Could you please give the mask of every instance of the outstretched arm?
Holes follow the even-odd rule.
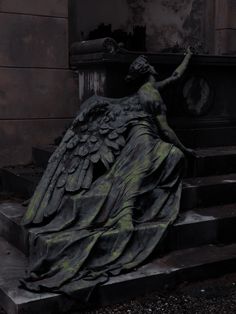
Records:
[[[187,68],[192,55],[190,48],[188,48],[187,54],[184,59],[183,61],[177,69],[173,72],[172,76],[162,81],[156,83],[156,88],[160,88],[164,87],[169,84],[176,81],[177,80],[183,75]]]
[[[191,149],[186,148],[181,142],[175,133],[170,127],[168,124],[166,117],[164,114],[162,114],[157,116],[156,117],[157,123],[160,130],[163,136],[163,139],[170,143],[174,144],[177,147],[185,154],[190,155],[196,155],[195,151]]]

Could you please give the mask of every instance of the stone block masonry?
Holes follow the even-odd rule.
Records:
[[[54,138],[58,137],[74,116],[77,110],[76,95],[73,74],[69,69],[68,34],[68,0],[43,0],[39,1],[23,0],[0,0],[0,7],[0,124],[0,166],[12,164],[23,164],[31,162],[31,145],[46,144],[53,142]]]

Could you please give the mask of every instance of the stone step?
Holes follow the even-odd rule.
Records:
[[[201,280],[207,278],[218,276],[235,271],[236,255],[236,243],[231,245],[221,246],[210,245],[172,252],[163,257],[151,261],[145,265],[129,273],[112,278],[105,284],[96,288],[93,293],[88,305],[91,307],[92,305],[103,306],[120,302],[159,290],[163,292],[167,288],[174,287],[178,284],[187,281]],[[78,310],[87,306],[79,301],[84,292],[82,289],[74,292],[71,299],[64,295],[50,294],[41,294],[31,293],[19,288],[18,283],[20,278],[24,277],[27,264],[27,258],[19,251],[2,238],[0,238],[0,306],[5,310],[7,314],[19,314],[28,313],[39,314],[43,313],[45,314],[68,313],[72,310]]]
[[[181,121],[182,126],[178,125],[179,126],[172,126],[180,140],[183,142],[186,147],[190,147],[195,148],[202,147],[206,148],[210,147],[225,146],[231,146],[235,145],[235,141],[236,127],[235,125],[231,126],[226,126],[200,127],[195,126],[191,127],[183,127],[183,121]]]
[[[7,202],[5,203],[0,203],[0,237],[2,237],[8,242],[15,247],[27,255],[28,253],[28,233],[26,229],[21,226],[21,220],[27,208],[18,203],[14,202]]]
[[[181,212],[178,219],[170,229],[162,243],[157,253],[183,249],[209,244],[224,243],[224,244],[229,243],[236,242],[236,234],[234,231],[236,228],[236,204],[229,204],[229,205],[204,208],[198,209],[194,211]],[[10,243],[27,255],[28,249],[28,232],[19,224],[26,209],[26,208],[19,204],[15,203],[2,203],[0,206],[0,236],[6,239]],[[143,228],[155,229],[158,225],[154,222],[152,222],[135,228],[139,230]]]
[[[181,201],[181,210],[187,210],[199,207],[206,207],[214,205],[221,205],[236,202],[236,173],[223,175],[205,177],[185,178],[183,184],[183,191]],[[43,173],[43,169],[37,167],[31,166],[29,167],[15,167],[5,168],[1,170],[2,178],[2,183],[3,189],[20,196],[26,199],[31,197]]]
[[[236,170],[236,146],[224,146],[222,147],[216,147],[196,149],[197,154],[197,158],[194,159],[189,165],[189,172],[192,177],[198,177],[211,176],[227,174],[234,173]]]
[[[223,146],[221,147],[216,147],[196,149],[197,153],[197,157],[191,158],[188,162],[188,168],[186,176],[198,177],[205,176],[217,175],[233,173],[236,168],[236,146]],[[44,168],[47,166],[47,162],[51,155],[57,146],[49,145],[50,146],[33,147],[32,152],[33,160],[36,166]]]
[[[200,207],[208,207],[210,206],[227,204],[236,202],[236,174],[235,173],[231,174],[217,176],[200,177],[185,179],[183,183],[183,189],[181,201],[181,210],[187,210]]]
[[[190,248],[210,244],[217,244],[221,243],[226,244],[236,242],[236,204],[227,204],[229,205],[216,206],[204,208],[200,208],[193,210],[184,212],[180,212],[178,219],[170,229],[166,239],[163,244],[163,248],[170,251]]]
[[[31,165],[29,166],[19,166],[3,168],[1,170],[2,185],[2,189],[9,192],[26,199],[31,197],[38,183],[42,176],[44,170],[41,168]]]
[[[43,146],[33,147],[32,150],[32,156],[34,164],[39,167],[46,168],[48,161],[53,152],[55,151],[56,147],[55,145],[49,145],[47,146]]]

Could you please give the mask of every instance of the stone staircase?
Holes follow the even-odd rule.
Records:
[[[197,280],[236,271],[236,146],[221,146],[198,149],[198,156],[189,162],[189,166],[184,180],[180,214],[178,219],[169,231],[158,252],[154,252],[153,256],[147,264],[130,273],[113,278],[106,284],[96,289],[89,304],[102,305],[117,302],[156,290],[162,290],[184,281]],[[65,296],[48,294],[39,295],[30,293],[18,288],[18,279],[23,277],[27,264],[27,256],[28,252],[27,241],[28,233],[19,225],[26,208],[18,202],[7,202],[0,203],[0,304],[9,314],[30,313],[34,314],[41,313],[68,313],[75,305],[82,306],[79,300],[84,291],[75,291],[73,299],[69,299]],[[1,174],[3,190],[11,192],[25,199],[31,196],[41,176],[49,158],[55,147],[54,146],[33,148],[33,158],[34,164],[26,167],[10,167],[2,169]],[[150,223],[148,228],[155,228],[155,223]],[[232,141],[226,143],[232,145]]]

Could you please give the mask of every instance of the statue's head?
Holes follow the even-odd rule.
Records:
[[[145,76],[152,75],[156,76],[158,74],[154,68],[154,67],[150,65],[146,57],[142,55],[140,56],[134,60],[129,69],[128,75],[126,77],[126,81],[129,81],[127,82],[133,81],[137,79],[144,78]]]

